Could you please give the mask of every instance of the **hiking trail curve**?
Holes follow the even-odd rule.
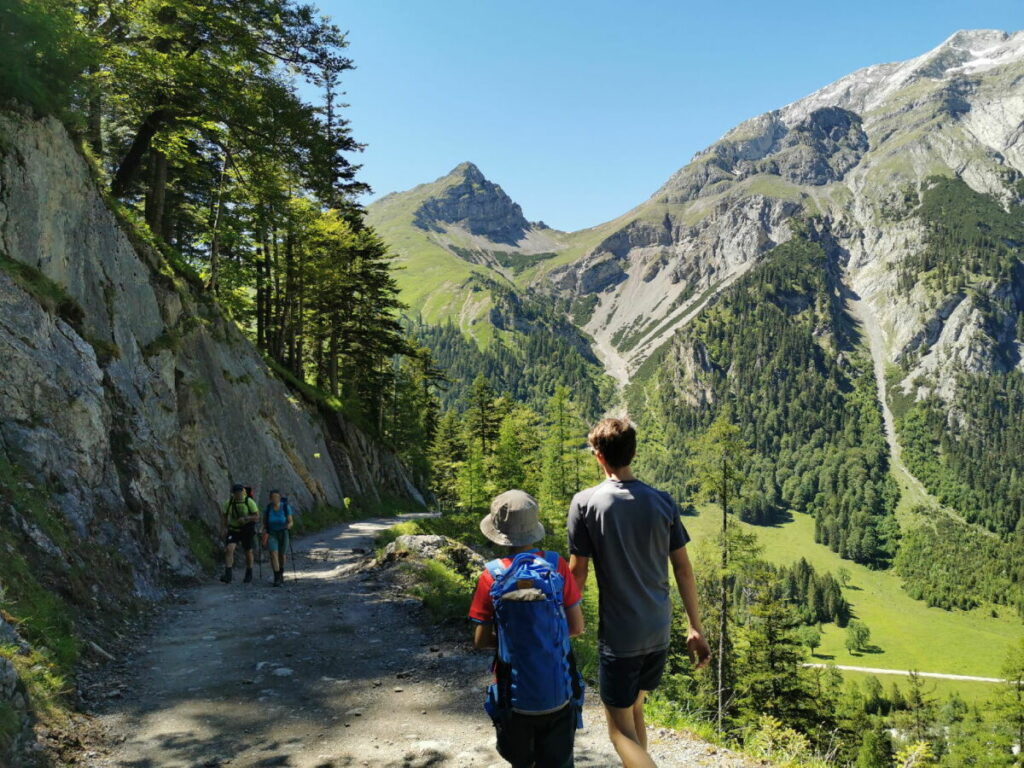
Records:
[[[375,534],[398,521],[394,518],[349,523],[296,541],[297,575],[289,564],[285,588],[271,588],[269,567],[253,584],[211,582],[182,591],[152,621],[149,633],[135,639],[133,652],[101,678],[104,703],[95,707],[94,732],[79,763],[93,768],[153,768],[283,766],[299,768],[343,768],[349,766],[424,768],[435,766],[478,768],[508,765],[493,751],[494,731],[482,708],[483,690],[489,678],[489,654],[471,650],[469,628],[431,624],[417,600],[408,597],[370,560]],[[671,731],[651,729],[651,753],[660,766],[709,766],[733,768],[750,765],[747,760],[716,746]],[[576,766],[609,767],[620,764],[608,742],[595,691],[589,690],[585,729],[577,737]]]

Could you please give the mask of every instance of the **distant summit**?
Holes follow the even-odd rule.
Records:
[[[424,200],[414,212],[413,224],[418,228],[434,232],[443,232],[442,224],[459,225],[472,234],[485,237],[494,242],[514,245],[524,237],[531,224],[523,216],[521,207],[508,196],[501,187],[488,180],[474,163],[463,162],[435,184],[442,188]]]

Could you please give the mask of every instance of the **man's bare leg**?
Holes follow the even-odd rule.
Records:
[[[233,566],[234,556],[236,544],[234,543],[230,543],[226,545],[225,554],[225,566],[229,568]]]
[[[637,743],[638,742],[646,751],[648,747],[648,741],[644,713],[644,704],[647,692],[642,690],[633,706],[633,717]]]
[[[645,732],[643,745],[639,739],[636,728],[636,707],[638,702],[642,708],[642,692],[633,707],[623,708],[610,707],[605,703],[605,709],[609,731],[609,737],[625,768],[657,768],[655,764],[646,751],[646,734]]]

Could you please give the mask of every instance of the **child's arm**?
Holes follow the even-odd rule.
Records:
[[[672,550],[669,554],[680,596],[683,602],[689,623],[689,630],[687,640],[687,647],[698,668],[705,666],[710,659],[711,651],[707,641],[704,637],[700,619],[695,576],[685,546]]]
[[[494,630],[494,626],[493,622],[476,623],[473,642],[476,649],[497,648],[497,639]]]
[[[585,626],[584,619],[581,607],[581,603],[578,603],[568,608],[565,611],[568,624],[569,632],[570,637],[577,637],[583,634],[585,630]]]

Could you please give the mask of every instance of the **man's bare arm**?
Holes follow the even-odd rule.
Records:
[[[670,552],[670,559],[681,599],[682,599],[689,623],[689,630],[687,640],[687,646],[691,656],[699,669],[709,662],[711,653],[710,648],[704,636],[700,618],[695,576],[685,546]]]
[[[570,556],[569,567],[581,595],[583,594],[588,576],[589,564],[590,558],[573,554]]]

